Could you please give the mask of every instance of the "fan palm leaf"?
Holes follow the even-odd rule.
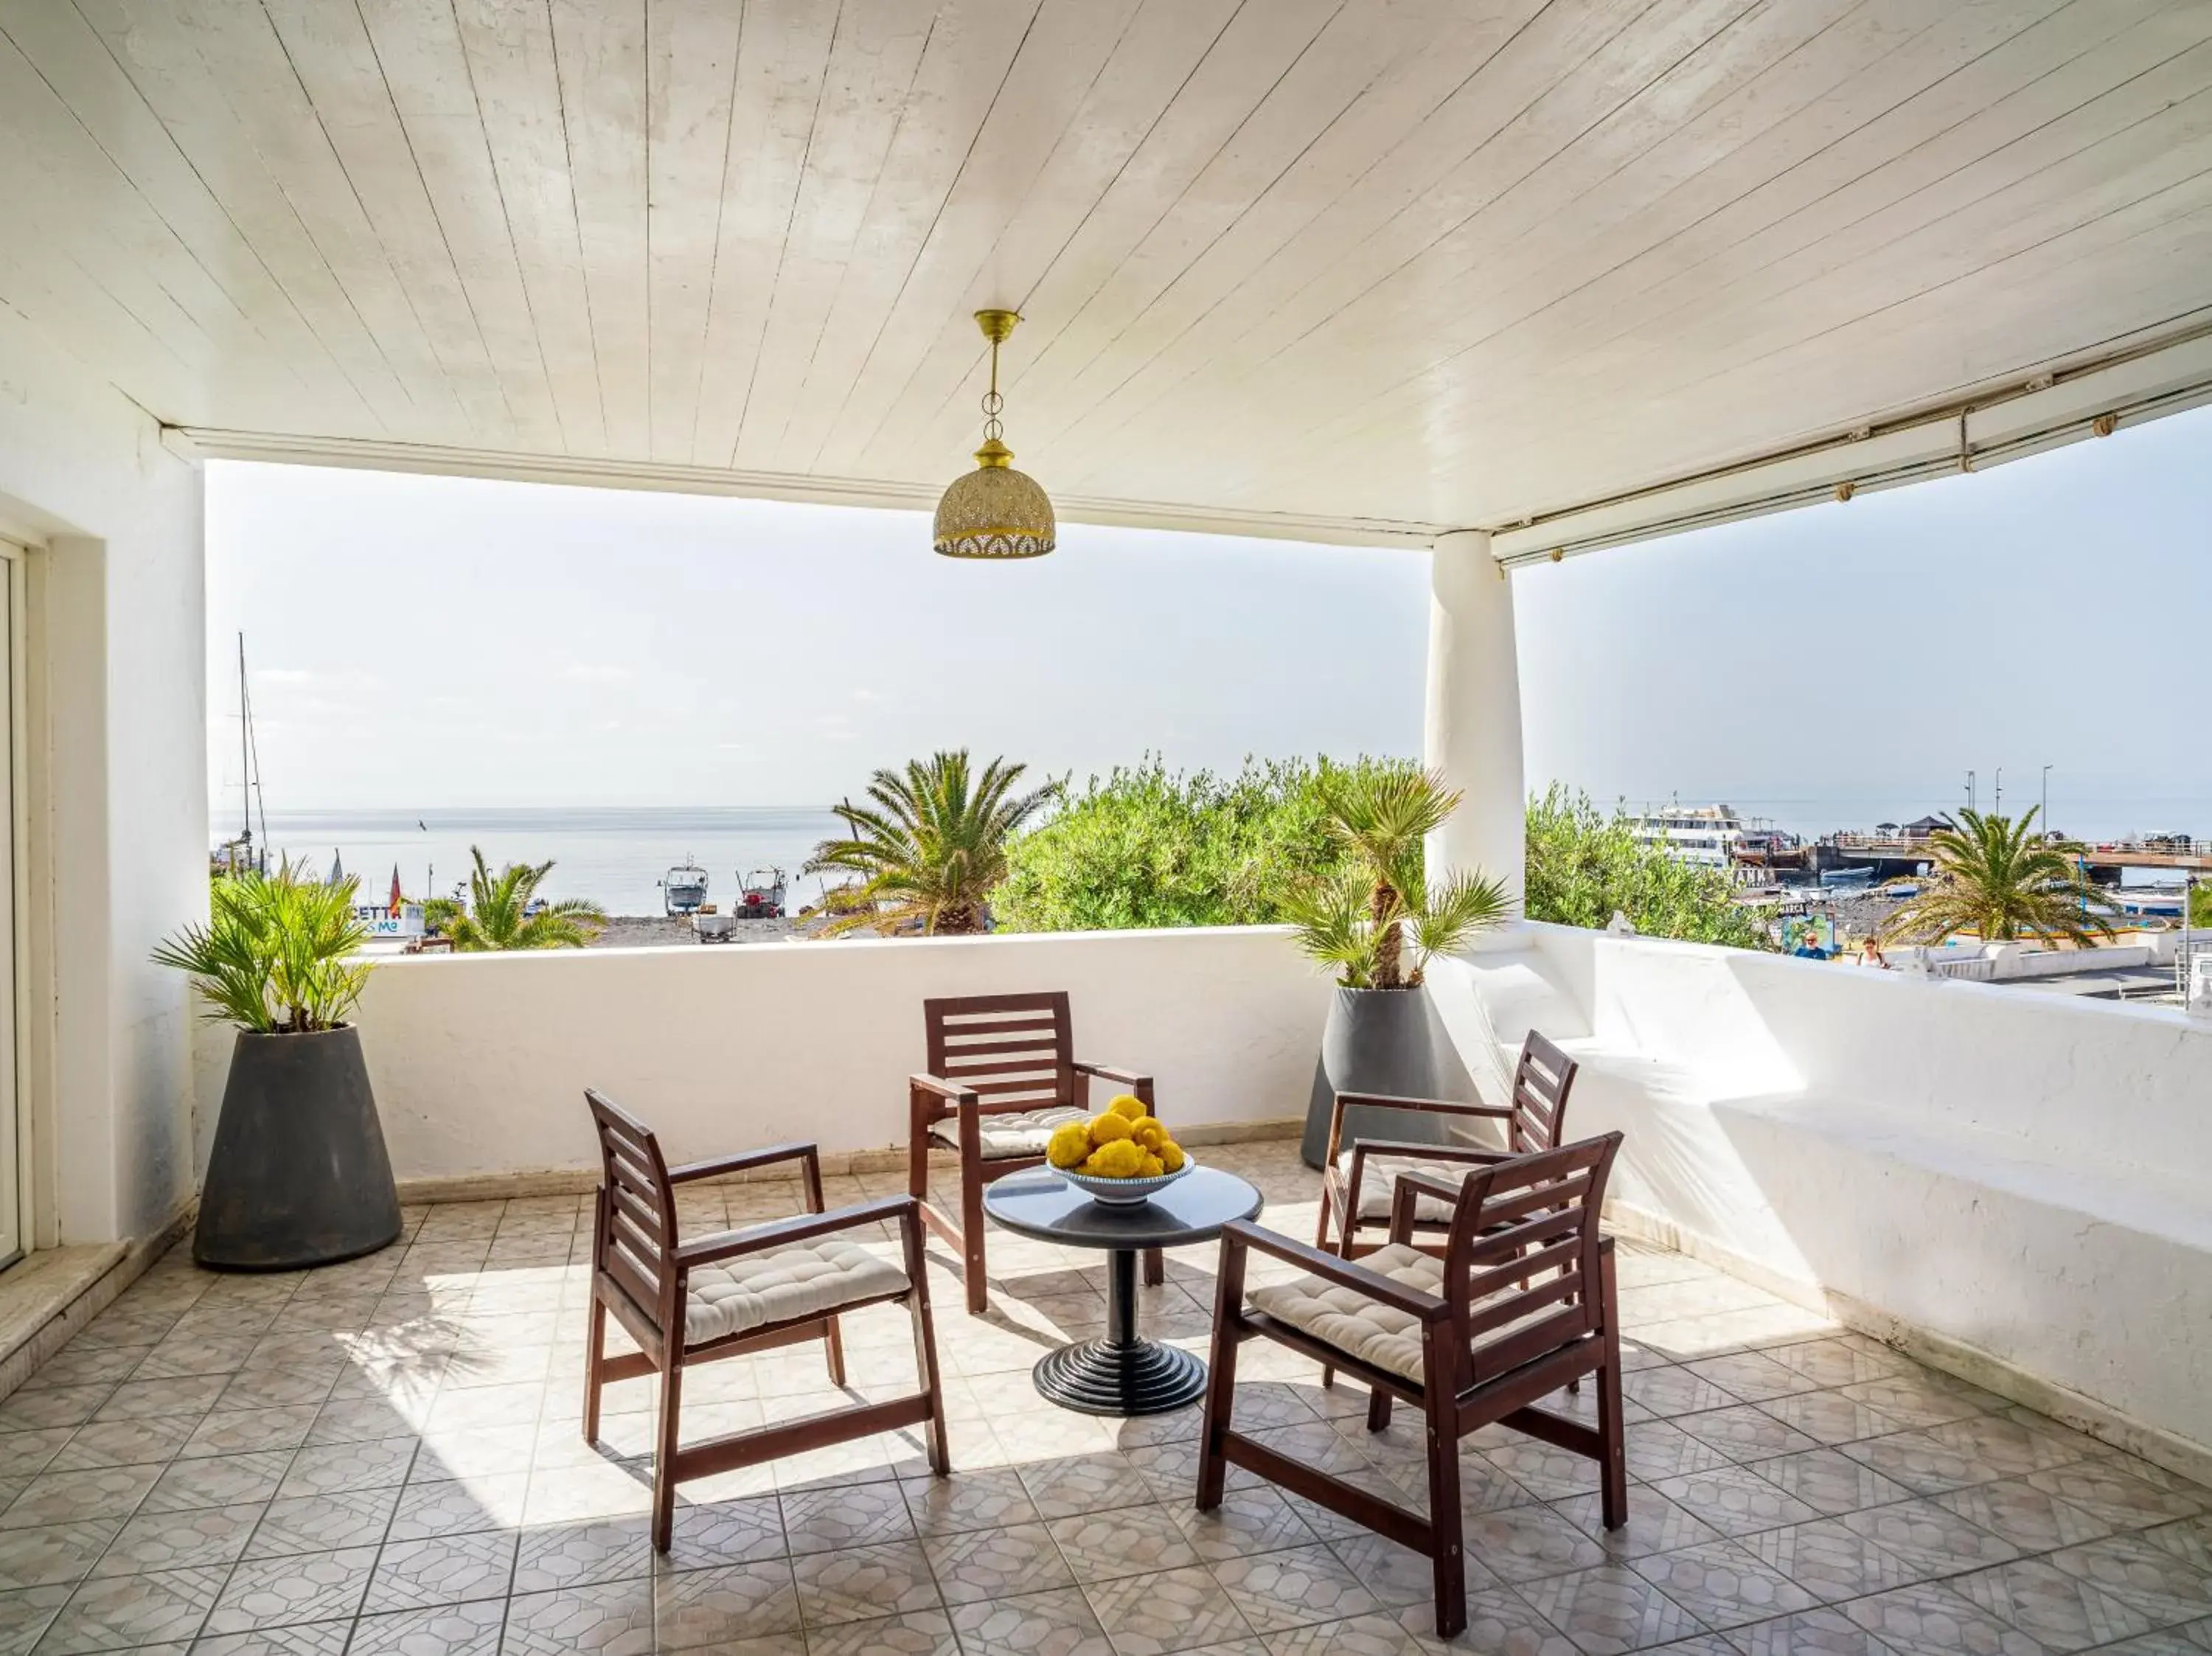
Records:
[[[858,909],[833,918],[824,932],[833,936],[866,927],[889,931],[915,924],[930,934],[970,933],[985,930],[988,894],[1006,877],[1006,847],[1024,824],[1059,792],[1055,783],[1024,792],[1016,790],[1027,766],[996,758],[975,773],[964,749],[908,762],[902,771],[878,770],[865,792],[866,804],[845,800],[836,810],[848,833],[819,844],[805,868],[809,874],[836,870],[858,877]]]
[[[1907,898],[1883,925],[1879,934],[1883,943],[1936,943],[1965,932],[1991,941],[2057,938],[2087,948],[2112,937],[2112,901],[2089,878],[2075,844],[2051,841],[2032,832],[2039,808],[2032,807],[2018,819],[1964,810],[1958,826],[1937,831],[1930,841],[1931,872],[1917,895]]]
[[[495,876],[479,847],[473,846],[468,907],[448,921],[446,931],[457,951],[475,952],[584,947],[604,928],[606,916],[599,905],[578,898],[550,902],[532,913],[537,891],[553,867],[553,862],[507,864]]]
[[[206,1003],[205,1016],[255,1033],[302,1033],[340,1027],[353,1010],[365,986],[371,964],[356,957],[368,935],[356,912],[356,881],[326,885],[288,859],[273,873],[250,871],[217,881],[211,886],[210,922],[188,925],[154,949],[153,961],[185,972]]]

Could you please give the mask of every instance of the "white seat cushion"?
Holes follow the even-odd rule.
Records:
[[[1362,1186],[1357,1194],[1355,1213],[1362,1219],[1388,1220],[1391,1214],[1395,1178],[1401,1173],[1419,1173],[1457,1186],[1476,1170],[1476,1164],[1453,1161],[1430,1160],[1418,1156],[1386,1156],[1370,1154],[1364,1162]],[[1453,1215],[1453,1205],[1424,1191],[1416,1196],[1415,1216],[1420,1221],[1440,1223],[1448,1222]],[[1340,1153],[1337,1167],[1341,1179],[1348,1185],[1351,1177],[1352,1151]]]
[[[847,1238],[831,1237],[799,1243],[694,1270],[690,1274],[685,1314],[686,1344],[696,1345],[772,1323],[826,1313],[852,1303],[903,1290],[908,1284],[904,1271]]]
[[[981,1113],[979,1118],[979,1141],[982,1157],[987,1160],[1043,1156],[1054,1128],[1070,1120],[1088,1120],[1085,1111],[1068,1106],[1048,1106],[1035,1109],[1000,1114]],[[960,1145],[957,1118],[933,1123],[929,1135],[935,1141],[957,1149]]]
[[[1354,1289],[1307,1275],[1292,1281],[1251,1289],[1248,1296],[1254,1307],[1348,1354],[1419,1384],[1424,1369],[1419,1321],[1411,1315],[1369,1297]],[[1358,1260],[1357,1264],[1407,1288],[1433,1295],[1438,1292],[1444,1274],[1442,1261],[1407,1246],[1392,1243]]]

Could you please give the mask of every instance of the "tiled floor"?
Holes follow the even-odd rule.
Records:
[[[115,1650],[426,1656],[668,1650],[1060,1656],[1191,1651],[1249,1656],[1432,1650],[1425,1562],[1237,1474],[1219,1514],[1192,1511],[1194,1414],[1125,1424],[1066,1415],[1035,1398],[1026,1371],[1049,1343],[1102,1327],[1103,1258],[994,1235],[994,1314],[967,1319],[947,1272],[936,1293],[957,1474],[933,1481],[910,1440],[892,1436],[687,1488],[672,1557],[656,1562],[646,1543],[647,1382],[613,1387],[608,1453],[584,1447],[578,1429],[587,1204],[568,1198],[439,1207],[410,1216],[407,1244],[330,1271],[281,1278],[210,1276],[177,1254],[149,1274],[0,1410],[0,1654]],[[1675,1255],[1624,1246],[1621,1308],[1632,1345],[1630,1529],[1604,1535],[1586,1462],[1493,1430],[1464,1453],[1472,1625],[1455,1648],[1531,1653],[2032,1653],[2106,1647],[2142,1655],[2212,1651],[2212,1495]],[[1419,1439],[1406,1421],[1370,1437],[1356,1392],[1322,1390],[1310,1367],[1249,1347],[1239,1415],[1285,1451],[1419,1502]],[[702,1368],[687,1388],[689,1431],[700,1435],[825,1405],[819,1356],[805,1348]],[[1197,1345],[1209,1321],[1212,1249],[1171,1257],[1170,1284],[1145,1296],[1152,1331]],[[1285,1144],[1212,1153],[1262,1184],[1273,1222],[1310,1235],[1314,1184]],[[853,1383],[862,1392],[911,1385],[911,1350],[902,1313],[848,1319]],[[701,1232],[793,1210],[787,1186],[686,1192],[687,1227]],[[844,1180],[830,1199],[859,1198],[890,1181]]]

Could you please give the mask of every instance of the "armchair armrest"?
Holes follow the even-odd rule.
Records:
[[[690,1162],[669,1169],[667,1178],[672,1186],[738,1172],[788,1160],[799,1161],[818,1168],[817,1148],[811,1143],[793,1142],[754,1150]]]
[[[1078,1060],[1071,1062],[1071,1068],[1077,1072],[1121,1085],[1133,1092],[1148,1093],[1153,1085],[1153,1077],[1114,1066]]]
[[[1436,1198],[1456,1208],[1464,1193],[1464,1186],[1414,1171],[1398,1173],[1393,1182],[1389,1235],[1394,1243],[1410,1244],[1419,1197],[1425,1194]]]
[[[1234,1247],[1266,1253],[1304,1268],[1311,1274],[1345,1287],[1424,1321],[1439,1319],[1449,1313],[1445,1301],[1407,1287],[1357,1263],[1292,1240],[1249,1221],[1231,1221],[1221,1232],[1224,1248]]]
[[[684,1270],[882,1222],[910,1219],[916,1205],[914,1197],[902,1195],[879,1197],[831,1210],[702,1237],[679,1246],[675,1251],[676,1264]]]
[[[979,1096],[975,1089],[925,1073],[917,1072],[908,1077],[910,1091],[931,1094],[957,1106],[965,1102],[975,1101]]]
[[[1430,1113],[1464,1115],[1497,1119],[1509,1118],[1513,1113],[1510,1107],[1476,1102],[1466,1102],[1354,1092],[1340,1092],[1334,1095],[1339,1110],[1347,1106],[1370,1106]]]
[[[1353,1141],[1351,1149],[1356,1163],[1370,1156],[1405,1156],[1443,1162],[1485,1165],[1512,1160],[1511,1152],[1468,1145],[1415,1143],[1411,1142],[1361,1139]]]

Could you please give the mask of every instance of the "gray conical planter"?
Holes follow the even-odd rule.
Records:
[[[1474,1098],[1474,1085],[1432,1007],[1425,989],[1365,990],[1336,987],[1326,1024],[1300,1150],[1305,1163],[1318,1169],[1326,1158],[1330,1117],[1336,1092],[1351,1091],[1465,1101]],[[1347,1113],[1342,1138],[1441,1143],[1449,1136],[1447,1118],[1412,1112],[1353,1106]]]
[[[238,1034],[203,1191],[192,1251],[197,1263],[220,1269],[281,1270],[334,1263],[372,1252],[395,1241],[402,1226],[397,1191],[356,1028],[303,1034]]]

